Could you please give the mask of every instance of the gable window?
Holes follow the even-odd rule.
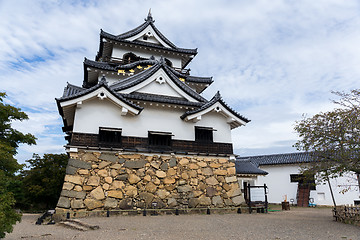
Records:
[[[113,147],[120,147],[122,142],[122,129],[114,128],[110,128],[100,127],[99,130],[99,145]]]
[[[163,146],[161,147],[171,146],[171,140],[172,134],[168,132],[161,132],[149,131],[148,133],[148,137],[149,145],[152,146]]]
[[[216,131],[212,128],[206,127],[195,127],[195,141],[204,142],[213,142],[213,131]]]

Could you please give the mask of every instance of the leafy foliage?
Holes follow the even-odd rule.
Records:
[[[6,93],[0,92],[0,238],[4,237],[6,232],[10,233],[14,229],[12,225],[21,220],[21,214],[19,214],[13,209],[15,202],[13,192],[10,190],[14,187],[12,184],[15,179],[15,172],[21,169],[22,167],[13,156],[17,153],[17,149],[20,143],[31,144],[35,144],[35,137],[30,134],[24,134],[11,127],[11,122],[15,120],[21,121],[27,119],[28,119],[27,115],[18,108],[16,108],[8,104],[4,104],[2,100],[6,97]]]
[[[351,171],[360,174],[360,90],[353,90],[349,93],[339,92],[333,92],[341,99],[338,101],[333,101],[338,107],[331,111],[317,114],[310,118],[306,118],[296,123],[295,129],[301,139],[294,146],[299,150],[311,152],[315,162],[305,169],[309,172],[318,173],[321,179],[328,180],[329,178],[341,176],[346,172]]]
[[[36,154],[34,154],[32,159],[26,161],[30,164],[31,169],[27,170],[23,170],[21,174],[22,176],[23,187],[25,192],[25,201],[23,205],[27,205],[32,208],[43,209],[55,208],[61,192],[62,187],[66,169],[68,158],[67,154],[46,154],[42,157]]]

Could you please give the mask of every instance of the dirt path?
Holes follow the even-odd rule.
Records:
[[[302,239],[306,240],[313,239],[323,239],[360,240],[360,227],[334,222],[332,220],[331,208],[298,208],[290,211],[282,212],[274,212],[267,214],[222,214],[200,215],[181,215],[177,216],[173,215],[157,216],[116,216],[108,218],[104,217],[81,219],[87,223],[99,225],[101,229],[83,232],[62,227],[58,225],[35,225],[34,223],[39,215],[24,215],[22,222],[16,225],[13,233],[9,234],[5,239],[105,239],[109,240],[116,239],[219,239]]]

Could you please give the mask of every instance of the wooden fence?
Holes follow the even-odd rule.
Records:
[[[353,224],[359,226],[360,226],[360,206],[358,205],[356,206],[337,206],[337,207],[333,209],[333,216],[335,221],[351,224]]]

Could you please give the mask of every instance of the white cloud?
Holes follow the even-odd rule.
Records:
[[[271,2],[265,1],[194,1],[186,0],[164,1],[156,0],[151,2],[127,0],[119,2],[114,0],[104,1],[69,2],[65,1],[8,1],[0,1],[0,77],[1,89],[6,91],[9,97],[8,101],[21,108],[29,114],[31,120],[15,125],[20,129],[33,133],[39,138],[37,146],[21,147],[20,151],[43,153],[62,149],[61,122],[54,99],[60,97],[67,81],[77,85],[82,85],[83,72],[82,63],[84,57],[93,59],[98,49],[100,28],[117,35],[141,24],[151,7],[156,26],[173,42],[180,47],[191,48],[198,47],[199,53],[190,65],[192,74],[202,76],[213,76],[215,81],[203,94],[210,99],[219,89],[225,100],[235,109],[253,121],[246,126],[233,131],[234,147],[239,154],[254,153],[267,153],[273,151],[289,151],[297,137],[293,130],[293,122],[300,119],[303,113],[310,115],[331,109],[331,90],[348,90],[357,88],[360,76],[360,49],[358,45],[360,38],[359,1],[322,0],[318,1],[288,1],[276,0]]]

